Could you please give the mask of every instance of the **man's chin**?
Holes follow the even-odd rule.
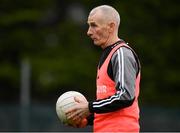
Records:
[[[94,45],[99,46],[100,45],[97,41],[93,41],[94,43]]]
[[[96,46],[101,46],[99,44],[95,43],[93,44]]]

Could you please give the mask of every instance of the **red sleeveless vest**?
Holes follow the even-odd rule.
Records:
[[[136,79],[135,92],[135,99],[132,105],[128,107],[112,112],[101,114],[96,114],[95,112],[94,127],[94,132],[139,132],[139,112],[138,101],[137,99],[139,94],[140,74],[141,73],[139,73]],[[103,99],[113,95],[116,93],[115,82],[111,80],[107,73],[107,71],[108,65],[113,54],[116,50],[122,46],[123,46],[127,47],[131,49],[130,47],[126,45],[121,43],[113,48],[103,64],[100,69],[97,70],[97,77],[98,77],[96,82],[97,86],[97,99]]]

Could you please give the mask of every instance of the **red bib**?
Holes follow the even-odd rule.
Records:
[[[94,127],[94,132],[139,132],[139,112],[138,101],[137,99],[139,94],[140,74],[141,73],[139,73],[136,79],[135,92],[135,99],[132,105],[123,109],[122,109],[112,112],[101,114],[96,114],[95,112]],[[103,99],[113,95],[116,93],[115,82],[111,80],[107,73],[107,71],[108,65],[112,56],[116,51],[118,49],[123,46],[127,47],[131,49],[131,48],[123,43],[121,43],[113,48],[103,64],[100,69],[97,70],[97,82],[96,80],[97,88],[97,100],[99,99]]]

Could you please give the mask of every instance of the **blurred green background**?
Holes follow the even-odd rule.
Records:
[[[138,53],[142,67],[142,74],[140,98],[139,100],[141,111],[141,131],[180,131],[180,116],[178,112],[180,111],[180,76],[179,44],[180,26],[180,13],[178,0],[122,0],[105,1],[101,0],[96,1],[84,0],[33,0],[29,1],[21,0],[0,0],[0,90],[1,88],[0,98],[0,131],[93,131],[91,126],[81,129],[76,129],[63,126],[56,117],[55,106],[57,98],[64,92],[70,90],[75,90],[84,94],[89,101],[95,98],[95,82],[97,64],[101,53],[101,49],[94,46],[92,41],[87,37],[86,33],[88,28],[87,19],[89,11],[96,6],[104,4],[109,4],[116,8],[120,14],[121,18],[121,23],[119,33],[120,38],[124,39]]]

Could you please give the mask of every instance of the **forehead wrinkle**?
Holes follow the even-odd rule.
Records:
[[[88,18],[88,22],[91,22],[89,21],[94,22],[100,24],[105,24],[107,21],[106,17],[104,17],[106,16],[102,14],[104,13],[100,10],[99,9],[95,10],[92,10],[92,13],[91,11]]]

